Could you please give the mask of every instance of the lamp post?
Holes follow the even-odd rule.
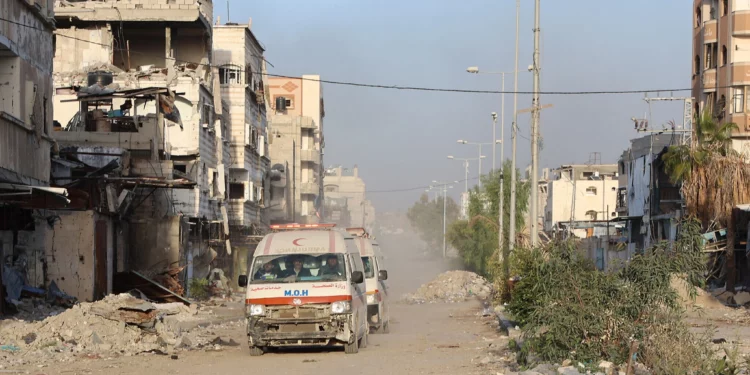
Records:
[[[453,188],[453,186],[449,186],[448,183],[435,181],[433,179],[433,184],[436,184],[439,189],[441,189],[443,193],[443,258],[445,258],[447,250],[446,235],[446,229],[447,225],[446,220],[446,211],[447,207],[446,203],[447,199],[447,190]],[[459,181],[453,181],[457,183]]]
[[[457,143],[461,144],[474,145],[478,146],[479,154],[479,160],[478,164],[479,178],[478,184],[481,188],[482,165],[481,159],[483,158],[482,151],[482,146],[485,145],[493,145],[501,143],[500,139],[490,143],[475,142],[471,142],[464,140],[458,140]]]
[[[487,156],[482,156],[479,158],[457,158],[451,155],[450,155],[446,158],[453,160],[462,161],[464,165],[465,171],[465,192],[469,193],[468,192],[469,170],[469,162],[472,161],[480,161],[486,157]]]

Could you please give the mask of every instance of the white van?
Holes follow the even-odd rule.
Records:
[[[378,243],[362,228],[347,228],[347,232],[357,237],[356,241],[363,262],[367,293],[367,307],[369,327],[373,331],[380,331],[384,333],[389,333],[390,329],[389,323],[389,292],[386,281],[389,276],[385,268],[384,259]]]
[[[329,346],[344,346],[346,354],[356,353],[367,345],[369,330],[367,322],[366,285],[364,281],[364,268],[354,237],[344,231],[336,230],[332,224],[288,225],[271,225],[273,231],[262,239],[254,253],[249,274],[240,276],[238,281],[240,286],[246,287],[246,313],[248,341],[251,355],[260,356],[270,347]]]

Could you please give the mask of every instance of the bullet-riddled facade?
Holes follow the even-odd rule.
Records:
[[[97,1],[56,2],[57,34],[54,58],[54,103],[56,126],[53,136],[67,157],[64,166],[52,173],[74,181],[82,171],[106,167],[110,161],[117,167],[108,173],[139,181],[121,191],[122,183],[106,197],[112,208],[109,218],[123,225],[115,233],[128,232],[127,238],[107,246],[112,255],[110,271],[119,272],[134,270],[149,274],[177,267],[185,267],[181,281],[207,275],[209,263],[215,258],[231,257],[226,197],[229,156],[225,142],[230,136],[231,127],[216,79],[219,71],[212,68],[213,54],[212,2],[200,0],[107,0]],[[99,94],[101,103],[84,98]]]

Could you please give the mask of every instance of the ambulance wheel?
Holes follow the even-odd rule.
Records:
[[[253,356],[262,356],[265,352],[265,350],[263,348],[255,346],[250,346],[249,349],[250,355]]]
[[[365,349],[367,347],[369,339],[369,326],[364,332],[362,337],[360,340],[359,346],[361,349]]]
[[[381,329],[382,333],[386,334],[390,333],[389,321],[385,321],[382,326]]]

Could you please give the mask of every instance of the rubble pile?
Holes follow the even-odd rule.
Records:
[[[224,341],[209,332],[198,329],[188,331],[189,327],[198,327],[200,322],[209,318],[212,312],[202,311],[194,305],[189,307],[181,303],[151,303],[128,294],[109,295],[105,299],[92,303],[81,303],[61,312],[56,311],[44,320],[32,322],[15,319],[0,322],[0,362],[6,361],[20,365],[31,362],[37,363],[41,360],[72,361],[81,356],[129,356],[145,353],[166,354],[181,350],[198,349],[212,349],[218,346],[234,346],[238,343]]]
[[[486,279],[472,272],[464,271],[448,271],[440,275],[432,281],[421,286],[416,293],[407,295],[403,298],[406,302],[415,304],[445,302],[452,303],[465,301],[471,298],[476,298],[484,300],[490,297],[493,291],[492,286]]]

